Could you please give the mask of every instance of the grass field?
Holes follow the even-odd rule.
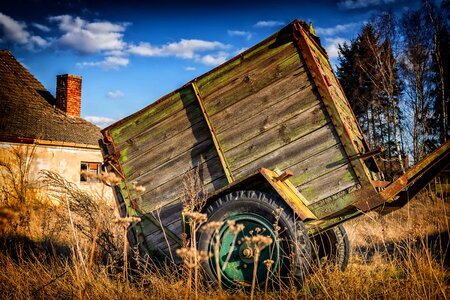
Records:
[[[134,220],[116,218],[113,208],[105,205],[101,195],[85,194],[72,185],[51,174],[47,174],[45,196],[53,195],[53,202],[47,201],[41,192],[42,187],[24,187],[15,191],[11,188],[0,197],[0,298],[5,299],[26,299],[30,298],[51,299],[66,298],[89,299],[204,299],[221,298],[240,299],[250,298],[250,292],[241,290],[234,291],[224,290],[187,280],[190,269],[185,266],[169,266],[157,267],[152,261],[140,259],[133,250],[128,247],[124,237],[125,227]],[[450,203],[447,190],[435,184],[430,186],[403,208],[385,216],[372,212],[344,224],[352,247],[350,262],[345,272],[332,267],[316,268],[299,290],[294,284],[283,286],[277,290],[254,290],[254,298],[271,299],[446,299],[450,293],[449,284],[449,237]],[[55,206],[55,200],[61,204]]]

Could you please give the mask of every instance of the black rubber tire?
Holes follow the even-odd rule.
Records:
[[[346,231],[342,225],[338,225],[311,238],[313,260],[316,266],[323,267],[332,265],[333,266],[337,266],[343,272],[347,267],[350,255],[350,245]]]
[[[276,223],[275,210],[282,209],[278,222],[280,238],[279,272],[275,278],[284,282],[294,279],[300,286],[306,276],[310,272],[311,262],[311,244],[306,230],[303,223],[294,213],[290,207],[285,204],[283,200],[262,192],[256,191],[236,191],[221,197],[205,209],[208,217],[208,221],[225,221],[232,214],[241,214],[245,216],[246,213],[252,214],[265,219],[273,228],[273,224]],[[214,237],[213,233],[200,229],[198,237],[198,249],[201,251],[208,251],[212,240]],[[211,259],[202,263],[202,266],[208,276],[215,282],[217,282],[214,262]],[[231,288],[241,287],[246,285],[240,284],[231,284]],[[271,282],[276,285],[275,280]],[[264,284],[263,280],[260,285]]]

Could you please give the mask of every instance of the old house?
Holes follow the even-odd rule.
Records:
[[[56,172],[85,190],[100,190],[102,184],[93,177],[86,176],[84,171],[94,174],[100,173],[102,158],[98,144],[100,136],[99,128],[80,117],[81,99],[81,77],[70,75],[57,75],[56,90],[56,98],[23,66],[15,58],[10,51],[0,50],[0,162],[8,159],[12,149],[26,149],[30,157],[30,178],[36,179],[40,170],[45,169]]]

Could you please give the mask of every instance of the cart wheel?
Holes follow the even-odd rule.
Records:
[[[218,199],[206,209],[209,222],[215,221],[224,222],[219,231],[220,242],[218,263],[222,281],[225,286],[234,287],[251,286],[254,270],[256,266],[256,283],[264,286],[267,276],[275,282],[279,279],[283,281],[295,278],[300,284],[309,271],[311,256],[311,246],[307,232],[301,220],[294,217],[294,213],[282,200],[258,191],[240,191],[233,192]],[[218,278],[215,254],[215,242],[216,238],[214,232],[201,229],[199,231],[199,250],[208,252],[213,255],[203,263],[204,270],[211,279],[216,282]],[[246,237],[253,237],[258,235],[268,237],[274,241],[262,249],[257,264],[255,258],[257,243],[256,239],[244,241]],[[244,229],[236,234],[235,227],[242,223]],[[281,208],[278,223],[274,212]],[[266,264],[269,260],[273,261],[270,267]]]
[[[313,248],[312,252],[314,262],[319,266],[323,267],[323,266],[333,264],[338,266],[340,270],[344,271],[346,268],[349,260],[350,250],[350,246],[348,238],[345,229],[341,224],[330,229],[311,238]]]

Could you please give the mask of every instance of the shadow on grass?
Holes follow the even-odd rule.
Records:
[[[449,231],[441,232],[425,236],[426,237],[420,236],[406,240],[396,241],[388,241],[385,243],[380,243],[373,245],[356,247],[353,249],[353,253],[361,258],[366,262],[371,262],[375,254],[379,253],[400,259],[407,259],[412,249],[414,251],[427,250],[433,259],[447,267],[450,267],[450,250]]]
[[[71,261],[72,253],[71,249],[66,245],[56,243],[50,240],[36,241],[32,240],[25,236],[17,235],[7,235],[5,236],[0,236],[0,251],[12,259],[17,262],[28,259],[37,258],[44,263],[49,262],[56,258],[62,260]]]

